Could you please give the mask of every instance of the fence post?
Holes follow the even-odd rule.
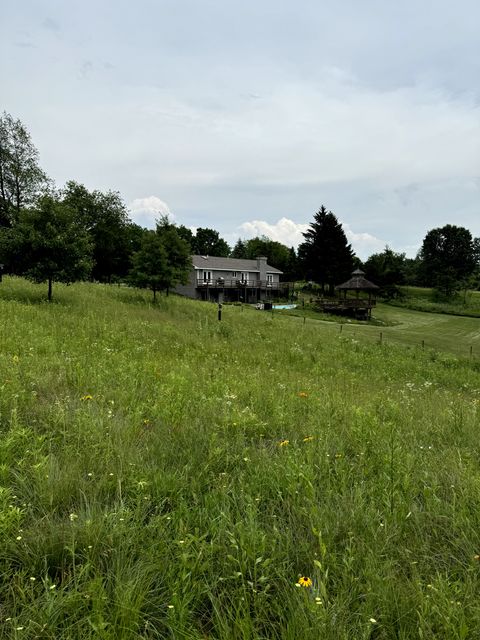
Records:
[[[470,348],[470,357],[472,360],[473,354],[473,345],[471,345]]]
[[[423,338],[422,340],[422,350],[424,350],[425,344],[425,342]]]
[[[222,305],[220,302],[218,305],[218,321],[221,321],[222,319]]]

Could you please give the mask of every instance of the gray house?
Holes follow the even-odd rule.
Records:
[[[194,298],[219,302],[228,301],[232,302],[239,301],[253,303],[266,299],[288,295],[289,284],[280,282],[280,276],[283,272],[267,264],[267,257],[260,256],[253,260],[209,256],[191,255],[192,267],[187,285],[178,285],[175,290],[179,294]]]

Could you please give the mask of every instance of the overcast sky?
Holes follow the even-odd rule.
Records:
[[[296,0],[141,0],[23,1],[3,3],[0,27],[1,108],[24,121],[40,153],[41,165],[60,187],[71,178],[93,189],[120,191],[135,220],[150,227],[161,212],[170,212],[178,224],[216,228],[232,245],[239,236],[246,238],[263,233],[294,246],[322,203],[341,220],[353,247],[362,258],[386,245],[414,256],[427,230],[448,223],[465,226],[480,237],[480,4],[475,0]]]

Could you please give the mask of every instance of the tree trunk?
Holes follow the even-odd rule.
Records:
[[[52,299],[52,278],[49,278],[48,281],[48,301],[50,302]]]

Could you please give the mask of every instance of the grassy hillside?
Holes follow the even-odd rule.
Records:
[[[285,639],[472,639],[480,637],[480,448],[480,373],[476,363],[417,348],[375,343],[327,324],[225,306],[223,322],[216,321],[216,306],[171,297],[151,306],[149,295],[122,288],[83,284],[55,288],[56,303],[44,303],[44,290],[19,280],[5,279],[0,286],[1,341],[0,372],[0,638],[65,638]]]
[[[456,295],[448,299],[436,297],[432,289],[419,287],[409,287],[405,286],[400,288],[403,297],[390,301],[391,305],[427,312],[449,314],[463,316],[480,317],[480,292],[471,290],[466,292],[460,292]]]

